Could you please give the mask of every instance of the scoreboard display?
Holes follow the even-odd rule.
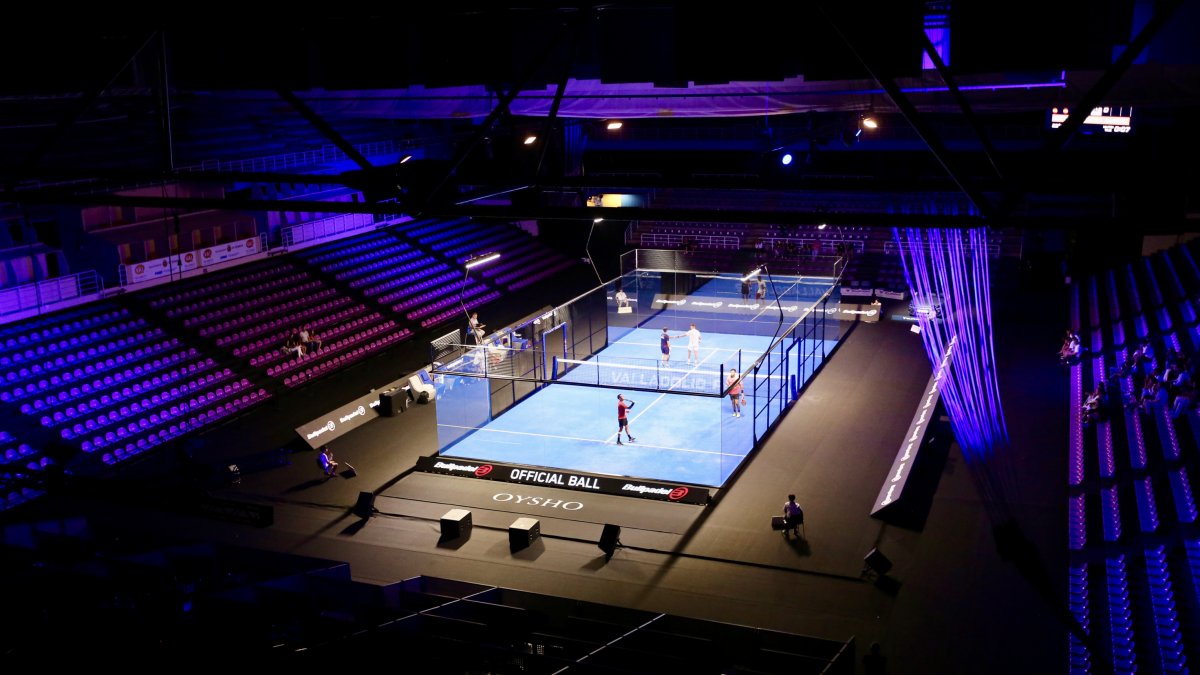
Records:
[[[1132,107],[1128,106],[1099,106],[1094,108],[1079,128],[1080,133],[1089,134],[1097,133],[1110,134],[1120,134],[1131,133]],[[1066,107],[1053,107],[1050,113],[1050,128],[1055,129],[1065,122],[1070,114],[1070,109]]]

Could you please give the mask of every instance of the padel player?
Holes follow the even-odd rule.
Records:
[[[690,323],[690,329],[680,337],[688,337],[688,362],[690,366],[694,362],[695,365],[700,365],[700,351],[701,333],[697,328],[695,323]]]
[[[621,438],[621,433],[623,430],[631,443],[637,440],[630,434],[629,427],[629,421],[627,415],[627,411],[635,405],[635,401],[626,401],[621,393],[617,395],[618,403],[617,414],[618,428],[618,432],[616,441],[618,445],[623,445]]]

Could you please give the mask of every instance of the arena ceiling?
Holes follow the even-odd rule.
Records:
[[[988,3],[909,0],[865,5],[827,2],[753,3],[715,12],[673,3],[505,7],[461,5],[373,14],[233,20],[223,17],[160,22],[109,17],[68,27],[28,27],[0,45],[8,70],[0,85],[0,200],[20,208],[82,204],[168,205],[181,209],[269,210],[286,207],[263,199],[130,196],[124,187],[182,180],[242,185],[264,182],[340,183],[363,189],[370,199],[341,209],[508,218],[591,218],[587,197],[612,192],[695,194],[697,208],[623,210],[623,219],[802,223],[837,219],[871,225],[992,225],[1026,227],[1123,227],[1151,233],[1189,231],[1200,211],[1196,163],[1200,102],[1200,54],[1191,29],[1200,23],[1200,0]],[[305,124],[323,142],[345,149],[355,164],[322,173],[202,168],[230,147],[269,147],[283,122]],[[359,131],[389,135],[413,150],[414,161],[378,166],[352,149]],[[1091,132],[1080,124],[1092,108],[1131,113],[1128,133]],[[840,215],[835,207],[857,198],[873,206]],[[704,206],[704,196],[727,196],[720,213]],[[858,133],[865,115],[880,119],[880,129]],[[1058,129],[1050,124],[1053,109],[1068,112]],[[915,215],[910,205],[923,199],[930,207]],[[764,213],[763,201],[790,206]],[[287,209],[331,211],[295,203]]]

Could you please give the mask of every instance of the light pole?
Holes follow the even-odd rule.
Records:
[[[475,334],[474,328],[471,323],[471,317],[465,305],[465,292],[471,269],[487,264],[496,260],[502,256],[499,252],[491,252],[477,255],[467,259],[464,263],[464,277],[460,291],[460,305],[468,321],[468,329],[476,339],[477,344],[482,343],[480,337]]]

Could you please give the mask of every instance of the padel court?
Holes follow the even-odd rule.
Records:
[[[435,348],[435,356],[452,357],[435,365],[439,448],[442,457],[713,487],[721,487],[738,469],[834,349],[844,330],[837,319],[826,320],[825,308],[837,291],[828,278],[770,278],[768,299],[743,298],[740,275],[636,269],[568,303],[501,331],[478,344],[444,344]],[[618,444],[617,393],[635,404],[627,412],[632,442],[622,433]],[[728,389],[741,385],[745,402],[737,416]],[[693,325],[700,333],[699,350],[690,349],[688,331]],[[661,348],[664,327],[670,342],[665,359]]]

